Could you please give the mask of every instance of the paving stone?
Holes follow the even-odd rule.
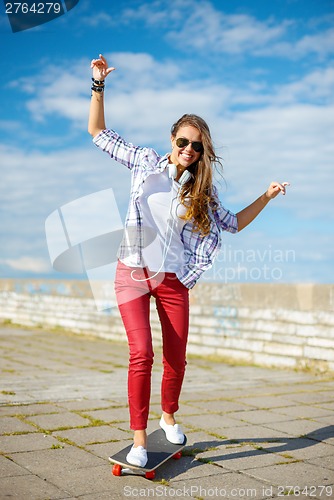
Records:
[[[222,396],[222,392],[221,390],[213,389],[208,392],[209,391],[193,391],[189,388],[186,393],[182,390],[180,402],[181,405],[183,402],[187,404],[190,403],[198,401],[209,401],[218,399],[224,397]]]
[[[220,439],[216,438],[209,434],[201,431],[200,432],[196,431],[197,432],[187,432],[187,445],[185,449],[190,452],[198,450],[205,450],[213,447],[220,446],[224,444],[228,444],[229,442],[228,440]]]
[[[323,467],[319,467],[306,462],[297,462],[299,463],[287,464],[283,464],[264,467],[259,467],[250,471],[252,476],[262,480],[269,481],[278,486],[286,487],[287,486],[297,486],[302,488],[308,486],[331,485],[333,482],[333,471]]]
[[[32,473],[45,477],[47,477],[49,471],[53,471],[60,473],[65,470],[75,470],[83,468],[98,466],[103,462],[101,459],[93,455],[75,447],[65,444],[63,448],[59,449],[43,450],[37,450],[32,453],[28,452],[14,453],[8,454],[9,458]]]
[[[266,396],[246,397],[238,399],[238,401],[251,406],[262,409],[275,408],[284,408],[288,406],[295,406],[296,402],[292,400],[288,400],[286,397],[280,396],[275,396],[270,395]]]
[[[287,395],[286,398],[292,400],[293,402],[297,402],[305,404],[316,404],[321,405],[334,402],[333,391],[325,391],[319,392],[315,390],[311,391],[302,393],[298,393],[291,395]]]
[[[187,403],[182,403],[184,404],[180,404],[180,407],[177,413],[177,417],[183,418],[188,416],[189,415],[202,415],[204,410],[205,411],[206,411],[205,407],[205,403],[203,406],[203,403],[198,403],[198,406],[186,404]],[[161,412],[161,408],[160,408],[156,411],[160,414]]]
[[[189,405],[195,410],[197,409],[203,412],[224,413],[222,414],[247,410],[250,408],[248,406],[235,401],[219,400],[213,400],[209,401],[205,400],[199,400],[197,401],[192,401]]]
[[[193,497],[179,495],[177,497],[175,493],[183,493],[183,491],[176,492],[173,487],[163,482],[161,483],[154,481],[147,481],[145,478],[137,476],[115,477],[111,476],[110,484],[112,488],[112,492],[109,499],[118,498],[161,498],[165,500],[169,498],[191,498]],[[91,500],[95,500],[93,496]],[[102,498],[108,498],[107,496]]]
[[[280,455],[263,450],[256,449],[252,446],[246,445],[237,446],[222,446],[217,450],[211,450],[197,455],[198,459],[208,460],[212,463],[222,466],[230,470],[242,471],[255,468],[259,466],[264,466],[273,465],[284,462],[291,462],[291,460],[287,459]]]
[[[76,401],[64,401],[57,403],[57,407],[66,409],[70,411],[77,411],[82,412],[101,409],[108,408],[119,405],[119,403],[110,400],[94,399],[88,400],[90,399],[80,399]]]
[[[333,425],[325,426],[321,426],[320,424],[319,428],[309,433],[308,437],[311,439],[325,443],[329,445],[334,446],[334,427]]]
[[[212,432],[221,435],[225,435],[225,429],[227,428],[241,426],[244,424],[232,419],[225,415],[209,414],[205,414],[205,416],[201,415],[197,416],[188,416],[182,420],[182,422],[186,428],[192,428],[199,429]]]
[[[109,492],[110,498],[112,498],[112,489],[110,467],[106,463],[102,465],[91,467],[86,467],[74,470],[64,468],[61,472],[50,469],[45,472],[44,476],[47,481],[51,482],[59,488],[64,490],[76,498],[82,495],[94,493],[96,498],[98,499],[100,494]]]
[[[332,425],[333,425],[334,420],[332,415],[327,415],[329,416],[317,417],[313,417],[312,420],[324,425],[324,427],[328,427]]]
[[[89,445],[85,445],[85,449],[97,456],[106,460],[110,456],[111,456],[126,446],[132,444],[132,436],[129,435],[128,441],[126,440],[111,442],[102,443]]]
[[[303,418],[316,419],[320,417],[327,417],[333,418],[333,412],[332,410],[320,408],[315,406],[303,405],[298,405],[296,406],[287,407],[283,408],[279,408],[275,410],[275,413],[289,416],[299,418]]]
[[[192,478],[189,480],[179,480],[171,481],[170,484],[176,491],[185,492],[193,498],[202,498],[206,500],[210,498],[244,499],[251,498],[256,500],[260,500],[264,498],[263,491],[263,486],[261,482],[254,478],[235,472],[229,472],[219,476],[214,473],[219,471],[219,467],[212,466],[212,475],[202,475],[200,470],[197,470],[199,474],[197,478]],[[182,497],[187,499],[187,496]]]
[[[15,477],[17,476],[29,474],[29,471],[18,465],[9,459],[5,457],[0,455],[0,477]]]
[[[11,416],[9,415],[16,416],[14,415],[27,416],[33,415],[44,414],[56,413],[64,411],[55,405],[50,404],[46,404],[41,403],[41,404],[18,405],[4,406],[0,406],[0,414],[6,416]]]
[[[265,442],[282,439],[288,439],[289,437],[286,433],[266,427],[258,425],[250,424],[245,424],[242,426],[237,426],[224,429],[224,434],[226,435],[226,439],[231,440],[236,440],[239,442],[243,442],[249,440],[257,442]]]
[[[61,499],[69,498],[70,495],[60,488],[34,475],[26,475],[24,476],[16,476],[14,480],[10,477],[0,478],[0,491],[4,493],[6,498],[15,498],[21,500],[45,500],[46,498]]]
[[[333,471],[334,471],[334,453],[331,454],[326,456],[322,456],[319,458],[312,458],[308,460],[308,463],[319,466],[320,467],[324,467]],[[333,473],[332,478],[334,481],[334,475]]]
[[[49,430],[60,428],[72,427],[85,426],[89,425],[89,420],[78,415],[74,413],[68,412],[64,412],[62,413],[29,417],[29,421],[33,422],[42,429]]]
[[[267,427],[272,429],[281,431],[291,436],[296,436],[294,437],[303,436],[307,436],[305,435],[311,436],[311,434],[323,428],[319,422],[312,421],[308,420],[301,419],[297,420],[293,420],[282,422],[271,422],[266,424]]]
[[[28,434],[20,435],[4,436],[0,437],[0,449],[1,453],[10,453],[26,451],[32,451],[46,449],[50,449],[54,446],[58,446],[60,442],[48,434],[46,435],[42,433],[30,433]]]
[[[10,416],[12,417],[0,417],[0,424],[1,434],[23,433],[28,432],[35,432],[38,430],[34,426],[25,422],[23,422],[19,419],[14,416]]]
[[[215,484],[224,481],[225,474],[229,474],[229,471],[209,463],[205,463],[196,459],[195,457],[189,457],[185,456],[174,463],[172,462],[168,462],[159,468],[157,477],[161,479],[165,479],[172,488],[176,482],[184,481],[185,482],[192,481],[197,482],[198,478],[204,479],[208,477],[212,477]]]
[[[280,384],[281,388],[281,393],[288,394],[290,393],[300,394],[313,392],[330,391],[332,390],[331,380],[327,379],[325,383],[320,379],[320,381],[317,376],[304,374],[301,371],[301,375],[305,377],[304,382],[299,381],[298,383],[296,378],[290,376],[288,381],[288,385],[284,385]],[[291,372],[287,372],[290,374]],[[291,384],[290,382],[294,382]]]
[[[255,424],[264,424],[274,422],[279,422],[290,421],[291,417],[284,415],[279,414],[274,411],[266,410],[255,409],[250,411],[250,410],[234,412],[229,413],[228,416],[233,419],[235,419],[241,422],[247,422]]]
[[[78,446],[81,446],[98,442],[110,442],[110,441],[126,439],[129,437],[129,434],[124,431],[117,429],[117,428],[105,425],[106,426],[99,426],[89,427],[81,429],[70,429],[63,431],[54,431],[52,435],[67,439]]]
[[[334,411],[334,402],[329,402],[331,403],[325,402],[321,402],[323,403],[318,403],[314,405],[314,406],[318,408],[319,407],[323,409],[326,409]]]
[[[333,447],[324,443],[318,442],[312,439],[304,438],[282,438],[279,442],[273,443],[261,443],[258,439],[258,444],[273,453],[277,453],[292,459],[305,460],[315,457],[319,457],[333,455],[334,451]]]
[[[112,491],[99,492],[98,500],[116,500],[121,499],[119,500],[124,500],[125,497],[124,492],[124,488],[120,491],[115,491],[115,489],[113,486]],[[95,492],[94,493],[80,496],[80,500],[97,500],[97,498]],[[127,494],[127,490],[125,490],[126,495]]]
[[[100,409],[92,411],[85,411],[81,413],[88,415],[94,419],[103,421],[107,423],[118,422],[128,422],[129,418],[129,411],[127,407],[117,408]]]

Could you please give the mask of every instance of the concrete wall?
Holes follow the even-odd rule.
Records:
[[[201,355],[217,355],[230,360],[243,361],[247,363],[295,368],[314,368],[324,371],[334,371],[334,285],[299,284],[295,285],[273,284],[232,284],[200,283],[191,292],[191,323],[188,352]],[[125,341],[125,333],[116,307],[106,310],[98,311],[88,282],[84,281],[61,282],[57,281],[0,280],[0,320],[29,326],[54,327],[61,327],[75,332],[101,336],[106,338]],[[152,325],[155,344],[160,344],[159,322],[152,301]]]

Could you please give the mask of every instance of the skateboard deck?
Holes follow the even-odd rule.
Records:
[[[132,443],[109,458],[109,461],[114,464],[112,470],[113,475],[119,476],[123,474],[129,474],[142,475],[149,479],[153,479],[155,476],[155,469],[171,458],[177,459],[181,457],[181,450],[185,447],[187,440],[186,435],[183,444],[173,444],[166,440],[165,432],[161,429],[158,429],[149,434],[147,438],[147,445],[148,461],[145,467],[138,467],[130,464],[126,461],[126,457],[132,447]]]

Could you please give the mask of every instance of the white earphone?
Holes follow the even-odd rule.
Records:
[[[187,170],[185,170],[178,181],[179,184],[182,185],[189,181],[192,176],[192,174]],[[169,164],[169,170],[168,172],[169,178],[174,180],[177,176],[177,166],[174,164]]]

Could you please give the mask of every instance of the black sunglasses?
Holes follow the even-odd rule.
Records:
[[[180,148],[184,148],[191,144],[193,150],[198,153],[203,152],[203,145],[201,142],[195,141],[190,141],[186,138],[179,137],[181,138],[176,139],[176,145]]]

